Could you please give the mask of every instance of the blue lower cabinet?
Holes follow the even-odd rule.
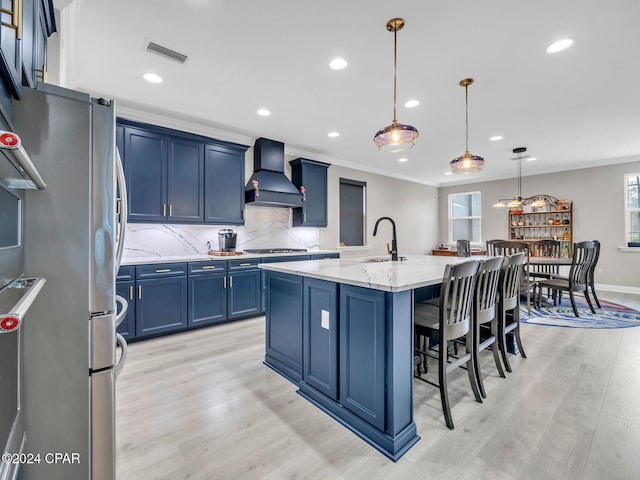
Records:
[[[120,281],[116,282],[116,294],[124,298],[128,303],[128,309],[125,317],[117,328],[117,332],[121,334],[125,339],[130,340],[134,338],[136,333],[135,330],[135,302],[136,298],[135,291],[135,280],[130,280],[128,281]]]
[[[303,282],[304,286],[303,335],[303,350],[304,354],[303,369],[303,381],[328,397],[334,400],[338,401],[338,355],[337,284],[321,280],[305,278]]]
[[[261,283],[260,270],[256,267],[245,270],[229,271],[228,276],[229,281],[228,292],[227,317],[230,319],[242,317],[259,315],[261,310]]]
[[[138,337],[170,332],[174,330],[184,329],[187,325],[187,276],[182,276],[153,278],[137,281],[136,318],[136,336]]]
[[[281,374],[295,383],[298,384],[302,376],[302,361],[303,341],[302,337],[303,297],[303,284],[302,277],[275,272],[267,271],[266,281],[269,294],[266,313],[265,363]]]
[[[227,303],[226,272],[220,273],[197,275],[190,275],[188,281],[188,294],[189,298],[188,311],[188,326],[204,325],[218,323],[226,320],[227,316]]]
[[[340,293],[340,343],[339,347],[340,363],[340,404],[372,425],[381,430],[385,427],[385,292],[341,284]]]
[[[307,255],[295,255],[291,256],[271,257],[262,258],[260,263],[272,263],[283,262],[296,261],[309,260],[311,256]],[[262,290],[261,307],[261,311],[263,314],[266,310],[266,303],[267,299],[266,290],[266,270],[262,270],[261,275],[261,286]]]

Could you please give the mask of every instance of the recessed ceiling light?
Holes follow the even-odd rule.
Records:
[[[407,162],[408,160],[409,159],[402,157],[404,158],[400,158],[399,157],[398,162]]]
[[[268,116],[272,113],[270,111],[264,108],[260,108],[256,113],[260,116]]]
[[[499,141],[503,139],[503,136],[499,135],[495,135],[497,136],[492,136],[490,139],[490,141]]]
[[[328,132],[328,136],[332,138],[339,137],[340,134],[337,132],[333,131],[329,133]]]
[[[527,163],[528,162],[535,161],[538,159],[535,157],[530,157],[526,158]]]
[[[444,175],[451,175],[454,173],[450,171],[446,171],[448,172],[444,172]]]
[[[417,100],[413,99],[408,101],[403,105],[407,108],[412,108],[416,107],[421,103]]]
[[[144,79],[149,82],[158,84],[163,82],[163,80],[159,75],[152,73],[145,73],[143,76]]]
[[[569,48],[574,44],[574,40],[570,38],[566,38],[560,40],[553,43],[546,49],[546,53],[553,54],[565,50]]]
[[[336,58],[332,60],[331,60],[329,64],[329,67],[333,70],[341,70],[345,69],[348,65],[347,61],[341,58]]]

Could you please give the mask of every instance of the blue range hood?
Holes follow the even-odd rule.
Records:
[[[260,137],[256,140],[254,146],[254,171],[245,188],[245,203],[251,205],[277,207],[302,207],[302,195],[298,189],[284,174],[284,143]]]

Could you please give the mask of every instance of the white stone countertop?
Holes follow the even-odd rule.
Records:
[[[390,256],[337,259],[314,260],[293,262],[263,263],[258,266],[263,269],[368,288],[385,291],[398,292],[441,283],[445,265],[489,258],[485,256],[476,256],[472,258],[445,256],[419,255],[408,255],[405,260],[390,262]],[[383,259],[388,261],[378,261]]]
[[[120,266],[139,265],[162,263],[193,262],[201,261],[226,260],[260,258],[275,257],[281,257],[303,255],[315,255],[331,253],[340,253],[336,250],[316,250],[316,251],[281,253],[254,254],[230,255],[228,256],[201,254],[166,256],[147,256],[123,258]]]

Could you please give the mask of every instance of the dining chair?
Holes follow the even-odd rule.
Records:
[[[560,258],[561,254],[561,243],[559,240],[546,239],[533,242],[530,245],[532,255],[538,257]],[[536,279],[542,278],[545,279],[555,278],[559,276],[559,264],[528,264],[528,273],[531,278]],[[535,302],[536,289],[534,288],[533,293]]]
[[[525,262],[523,268],[523,274],[519,277],[520,281],[520,293],[526,295],[527,307],[527,313],[530,314],[531,310],[531,301],[535,299],[532,294],[532,290],[535,291],[536,287],[536,283],[531,281],[529,274],[529,269],[530,245],[528,242],[518,241],[505,241],[501,242],[495,242],[493,245],[495,255],[503,256],[507,256],[519,253],[525,253]]]
[[[557,305],[562,296],[563,291],[568,292],[575,317],[579,317],[579,313],[576,306],[574,292],[582,292],[587,302],[592,313],[596,313],[588,293],[589,281],[589,271],[596,253],[596,247],[594,241],[583,241],[585,242],[574,243],[572,261],[568,277],[538,280],[538,297],[537,304],[541,306],[541,292],[543,288],[547,288],[551,290],[553,295],[553,304]]]
[[[524,358],[526,357],[521,338],[520,331],[520,286],[526,257],[525,253],[521,252],[511,255],[507,255],[505,259],[505,267],[501,271],[498,290],[498,344],[506,370],[511,373],[512,371],[507,355],[507,334],[513,332],[520,355]],[[507,323],[508,318],[511,322]]]
[[[486,255],[489,256],[495,256],[495,252],[494,245],[495,243],[504,242],[508,240],[502,239],[493,239],[491,240],[487,240],[486,243]]]
[[[598,308],[601,308],[601,305],[595,291],[595,284],[594,277],[597,263],[599,259],[600,249],[600,243],[598,240],[594,240],[595,250],[594,256],[592,262],[588,271],[588,286],[592,294],[596,304]]]
[[[456,242],[457,254],[458,256],[463,257],[471,257],[470,242],[467,240],[457,240]]]
[[[484,388],[479,359],[479,353],[491,347],[495,364],[500,376],[504,378],[505,376],[500,359],[498,344],[498,316],[497,307],[498,289],[501,271],[505,257],[493,257],[482,262],[477,275],[473,306],[473,325],[474,329],[473,352],[476,378],[481,396],[486,399],[486,392]]]
[[[440,292],[439,302],[417,302],[414,308],[414,332],[421,337],[430,337],[432,333],[437,333],[437,344],[432,347],[425,341],[425,348],[415,348],[415,353],[424,360],[428,357],[438,359],[438,384],[423,377],[419,371],[414,377],[439,388],[442,406],[447,428],[454,429],[448,395],[448,374],[453,370],[465,364],[469,379],[476,401],[482,402],[475,374],[473,346],[472,304],[477,275],[481,260],[471,260],[462,263],[446,265]],[[448,351],[449,341],[464,337],[466,349],[463,355],[455,357],[449,355]]]

